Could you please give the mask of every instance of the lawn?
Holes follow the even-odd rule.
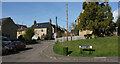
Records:
[[[54,45],[53,49],[55,53],[62,55],[63,55],[63,47],[68,47],[68,50],[73,52],[69,55],[71,56],[75,56],[88,57],[102,57],[107,56],[105,57],[110,56],[118,56],[118,37],[116,36],[112,36],[110,37],[101,37],[93,39],[84,39],[80,40],[70,41],[60,42]],[[92,48],[96,50],[90,55],[89,55],[87,51],[85,52],[83,52],[85,53],[81,55],[80,53],[80,49],[77,47],[80,45],[90,46],[90,45],[94,47]]]

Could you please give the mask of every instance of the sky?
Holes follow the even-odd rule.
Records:
[[[29,27],[33,25],[33,21],[36,20],[37,22],[38,23],[49,22],[50,17],[52,21],[52,24],[55,24],[56,21],[55,20],[56,15],[58,18],[58,25],[60,25],[62,27],[66,28],[66,4],[68,4],[68,20],[69,26],[71,23],[75,23],[75,21],[79,15],[82,11],[83,10],[82,7],[82,3],[84,2],[2,2],[2,16],[3,18],[7,17],[11,17],[16,24],[20,24],[27,25]],[[118,3],[116,2],[110,2],[109,5],[111,6],[113,15],[116,19],[114,19],[114,22],[117,18],[118,12],[117,13],[118,9]]]

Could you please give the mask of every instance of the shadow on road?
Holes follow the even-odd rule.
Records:
[[[28,50],[33,49],[32,47],[28,47],[26,48],[18,51],[24,51]]]
[[[30,45],[37,44],[41,44],[41,42],[28,42],[30,43],[26,43],[26,45]]]
[[[9,52],[6,54],[2,54],[2,56],[6,56],[16,54],[20,53],[20,51],[26,51],[34,48],[30,47],[29,47],[21,50],[19,50],[15,52]]]

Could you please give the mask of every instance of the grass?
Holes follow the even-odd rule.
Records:
[[[112,36],[110,37],[103,37],[92,39],[87,39],[83,40],[85,39],[80,40],[70,41],[61,42],[54,45],[53,49],[55,53],[62,55],[63,55],[63,47],[68,47],[68,50],[73,52],[69,55],[71,56],[75,56],[88,57],[102,57],[107,56],[105,57],[110,56],[118,56],[118,37],[116,36]],[[83,52],[85,53],[81,55],[80,53],[80,49],[77,47],[80,45],[85,45],[90,46],[90,45],[94,47],[92,48],[96,50],[90,55],[89,55],[87,51],[85,52]]]

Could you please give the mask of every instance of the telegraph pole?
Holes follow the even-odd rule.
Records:
[[[56,22],[55,31],[56,35],[55,38],[55,42],[57,42],[57,26],[58,28],[57,21],[57,15],[56,18]]]
[[[66,4],[66,18],[67,30],[67,42],[68,40],[68,4]]]
[[[57,36],[57,25],[58,27],[57,22],[57,15],[56,17],[56,27],[55,25],[56,29],[56,31],[55,32]]]

